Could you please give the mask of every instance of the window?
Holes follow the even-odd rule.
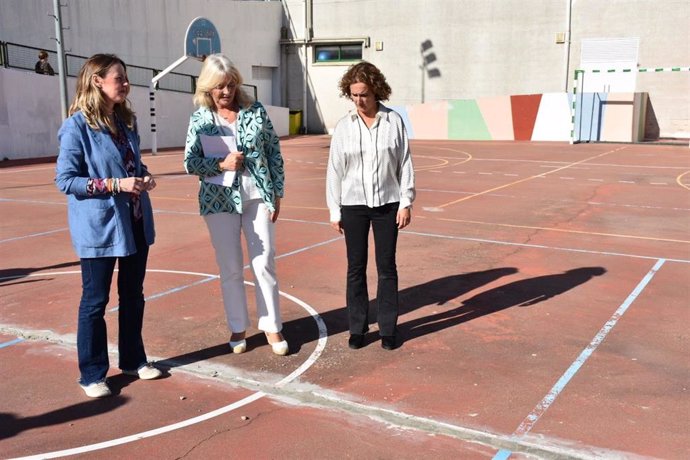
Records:
[[[314,52],[315,58],[315,62],[333,62],[356,61],[362,59],[362,44],[345,44],[343,45],[323,45],[315,46]]]

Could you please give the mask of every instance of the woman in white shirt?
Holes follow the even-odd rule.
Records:
[[[414,172],[407,134],[401,116],[380,103],[390,98],[391,90],[383,74],[372,64],[364,61],[350,67],[339,82],[340,95],[350,98],[356,107],[336,124],[331,143],[327,173],[327,199],[331,226],[345,236],[348,263],[346,295],[350,334],[348,344],[351,349],[362,348],[368,327],[368,313],[369,301],[366,274],[368,255],[368,231],[373,227],[378,283],[377,290],[378,312],[377,319],[382,348],[391,350],[397,347],[398,291],[398,279],[396,263],[397,232],[410,224],[412,203],[415,198]]]

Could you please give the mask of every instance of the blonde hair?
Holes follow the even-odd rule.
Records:
[[[203,65],[196,83],[196,89],[193,97],[193,101],[196,106],[205,107],[215,111],[216,109],[215,104],[210,93],[215,88],[222,84],[231,82],[236,85],[235,102],[242,108],[248,108],[254,100],[240,87],[243,83],[243,79],[239,71],[225,55],[219,54],[213,54],[205,58]]]
[[[87,123],[92,129],[99,130],[104,126],[113,133],[117,133],[117,125],[106,110],[107,104],[102,92],[96,85],[93,76],[98,76],[104,79],[110,68],[119,63],[123,68],[126,76],[126,64],[114,54],[95,54],[86,61],[79,72],[75,97],[69,109],[69,116],[80,110],[85,118]],[[129,128],[133,130],[135,122],[134,113],[131,109],[127,98],[124,102],[115,104],[114,111],[119,118]],[[126,89],[128,95],[130,89],[128,84]]]

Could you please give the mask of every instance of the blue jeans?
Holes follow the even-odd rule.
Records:
[[[374,208],[363,206],[342,206],[341,211],[348,263],[347,274],[346,300],[351,334],[364,334],[368,329],[368,318],[369,300],[366,275],[367,269],[369,230],[373,228],[377,272],[378,276],[377,296],[378,310],[377,319],[380,336],[396,336],[398,313],[398,278],[396,262],[396,252],[398,232],[396,219],[399,203],[397,202]]]
[[[79,383],[85,385],[105,381],[109,365],[106,324],[104,316],[109,299],[110,288],[116,261],[118,262],[118,294],[119,300],[118,323],[118,333],[119,367],[123,370],[136,370],[147,363],[142,336],[144,305],[143,285],[149,249],[143,237],[143,229],[140,224],[136,225],[135,238],[137,245],[137,253],[126,257],[81,258],[82,295],[79,307],[77,341],[79,367],[81,375]]]

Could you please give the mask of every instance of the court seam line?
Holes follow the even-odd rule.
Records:
[[[513,449],[522,452],[528,452],[533,449],[537,449],[541,452],[554,453],[554,447],[545,447],[543,443],[536,443],[532,445],[526,440],[522,440],[518,441],[500,436],[487,432],[482,432],[461,426],[457,425],[447,424],[430,419],[426,419],[416,416],[366,405],[358,405],[365,408],[370,412],[392,414],[398,417],[402,417],[405,421],[412,420],[433,426],[437,430],[444,427],[456,434],[458,439],[469,441],[480,442],[490,447],[497,447],[510,445]],[[159,434],[160,430],[166,428],[166,426],[143,433],[150,435],[145,436],[141,433],[118,439],[122,440],[116,444],[109,443],[106,441],[92,445],[95,450],[131,442],[141,439]],[[252,399],[252,395],[230,405],[212,412],[210,418],[212,418],[235,409],[245,404],[248,404],[264,396],[269,394],[274,397],[279,398],[284,395],[274,393],[258,392],[263,394]],[[402,428],[412,428],[422,432],[426,431],[413,424],[410,426],[401,421],[399,426]],[[276,388],[288,383],[292,374],[282,380],[272,385]],[[170,426],[175,426],[175,429],[186,427],[192,424],[187,421],[183,421]],[[469,437],[468,433],[480,433],[485,440],[481,441],[475,438]],[[57,452],[23,458],[50,458],[48,455],[57,453]],[[181,272],[183,273],[196,274],[200,276],[214,276],[209,274],[192,272]],[[319,324],[320,333],[327,333],[324,323],[323,330]],[[75,453],[84,452],[83,449],[90,446],[81,446],[82,451],[77,452],[72,450],[68,452]],[[168,270],[159,270],[162,272],[177,273],[176,271]],[[71,271],[67,272],[58,272],[63,274],[74,273],[79,273],[76,271]],[[306,367],[302,372],[309,366],[306,360],[301,367]],[[357,404],[341,399],[340,401],[347,404]],[[70,455],[65,451],[58,451],[63,455]],[[556,448],[560,454],[565,452],[560,448]],[[294,374],[300,372],[300,367],[292,373]],[[326,399],[324,395],[313,393],[317,396],[320,396]],[[465,435],[465,437],[458,435],[459,432]],[[299,299],[292,298],[291,300],[296,300],[300,303]],[[287,296],[292,297],[291,295],[281,292]],[[242,386],[237,380],[236,385]],[[575,455],[571,451],[569,455]],[[253,384],[253,381],[247,381]]]
[[[339,411],[351,417],[365,416],[378,422],[406,430],[412,429],[423,434],[430,435],[442,434],[450,436],[457,440],[478,443],[493,449],[502,448],[524,453],[551,454],[564,455],[574,458],[589,458],[593,450],[601,451],[600,447],[587,445],[575,451],[571,446],[557,444],[559,440],[540,437],[534,440],[527,437],[519,438],[449,423],[370,404],[366,404],[346,399],[349,393],[342,397],[340,393],[319,387],[315,390],[310,386],[306,392],[301,388],[291,389],[285,386],[289,383],[290,374],[280,381],[272,384],[235,376],[230,381],[221,379],[221,384],[256,392],[229,405],[201,415],[165,426],[107,441],[103,441],[82,447],[89,447],[88,452],[105,449],[152,437],[189,426],[225,414],[266,396],[291,406],[306,406]],[[32,336],[31,341],[42,341],[59,346],[76,346],[74,339],[68,340],[68,336],[39,336],[46,331],[34,330],[24,330],[8,325],[0,325],[7,332]],[[75,452],[80,447],[12,459],[17,460],[52,458],[86,452]],[[210,378],[208,374],[200,373],[184,365],[175,368],[177,371],[196,378]],[[161,433],[160,429],[171,428]],[[261,392],[260,398],[253,396]],[[223,369],[230,366],[216,366]],[[306,360],[301,366],[307,366]],[[117,440],[116,444],[108,443]],[[264,390],[256,390],[263,386]],[[292,373],[299,372],[299,368]]]
[[[556,169],[535,175],[506,184],[483,191],[475,193],[469,196],[461,198],[457,200],[436,206],[438,208],[442,208],[468,200],[472,198],[486,194],[498,190],[522,183],[523,182],[529,181],[538,177],[542,177],[568,168],[611,153],[627,148],[627,146],[622,146],[622,147],[598,154],[564,166],[557,168]]]
[[[690,241],[641,236],[621,234],[616,234],[586,231],[567,229],[562,229],[550,227],[527,226],[523,225],[477,221],[460,219],[436,217],[423,217],[425,218],[435,220],[454,222],[477,224],[486,225],[491,225],[505,227],[549,231],[570,233],[617,238],[625,238],[658,241],[677,243],[690,243]]]
[[[500,245],[525,247],[539,249],[573,252],[588,254],[593,254],[609,256],[616,256],[634,258],[649,260],[658,260],[662,257],[654,256],[646,256],[642,255],[590,250],[541,245],[526,243],[506,242],[497,240],[493,240],[478,238],[436,234],[403,230],[401,233],[427,237],[431,237],[445,239],[450,239]],[[664,259],[669,262],[690,263],[690,260],[682,259],[676,259],[665,257]]]
[[[525,418],[514,432],[513,436],[521,437],[528,433],[555,401],[575,375],[603,342],[632,304],[642,292],[666,261],[663,257],[657,261],[618,308],[585,348],[556,382],[550,390]],[[502,449],[494,456],[493,460],[505,460],[513,453]]]
[[[84,453],[124,444],[176,430],[210,419],[251,403],[267,395],[264,391],[255,391],[253,394],[233,403],[202,415],[164,426],[127,436],[84,446],[28,456],[15,459],[35,459],[54,458]],[[319,336],[315,349],[305,361],[292,372],[274,384],[263,384],[281,388],[294,380],[311,367],[321,355],[326,345],[328,334],[326,326],[318,312],[301,300],[289,294],[279,291],[280,295],[286,296],[304,308],[314,319],[317,325]],[[77,271],[69,271],[65,272],[53,272],[45,275],[81,273]],[[176,272],[168,269],[167,273],[191,274],[194,272]],[[206,273],[194,273],[200,276],[212,277],[213,275]],[[147,271],[157,271],[154,269],[147,269]],[[253,285],[253,283],[245,281],[245,283]]]
[[[31,238],[44,236],[49,235],[55,233],[59,233],[68,230],[68,227],[52,230],[15,237],[9,238],[8,239],[0,240],[0,244],[20,240]]]

